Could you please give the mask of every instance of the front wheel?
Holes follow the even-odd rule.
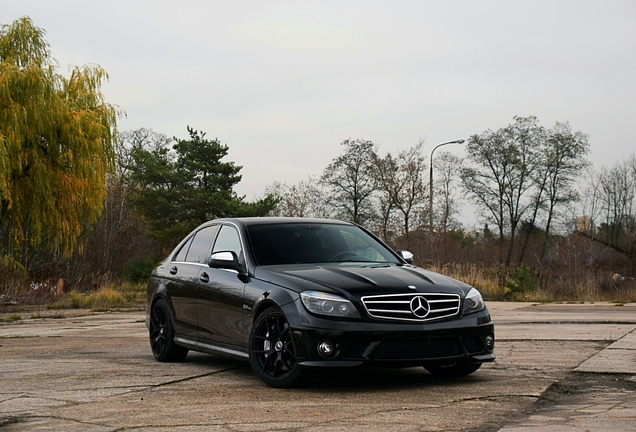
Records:
[[[441,365],[432,365],[424,366],[425,369],[434,374],[439,376],[448,377],[459,377],[468,375],[476,371],[481,367],[482,363],[455,363],[457,364]]]
[[[149,335],[151,348],[154,356],[159,362],[179,362],[184,360],[188,353],[188,349],[174,343],[174,330],[169,308],[165,300],[160,299],[152,306],[150,318]]]
[[[291,329],[283,312],[275,306],[268,309],[257,318],[251,331],[249,345],[249,357],[252,368],[257,376],[268,385],[279,388],[292,387],[300,382],[302,373],[297,364],[296,352]]]

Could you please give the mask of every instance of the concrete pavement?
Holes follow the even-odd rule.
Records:
[[[584,338],[589,340],[593,338],[606,341],[608,346],[583,362],[565,379],[552,385],[547,391],[544,400],[537,404],[537,410],[524,418],[503,427],[500,431],[511,432],[551,431],[558,432],[572,432],[597,430],[608,431],[636,431],[636,329],[636,308],[632,305],[603,304],[584,306],[556,304],[537,306],[532,316],[514,312],[524,308],[515,309],[515,303],[504,306],[506,312],[501,315],[501,324],[514,323],[514,329],[508,336],[523,337],[534,335],[543,326],[542,337],[561,339]],[[572,314],[572,309],[586,310],[584,314]],[[593,323],[588,327],[580,323]],[[518,320],[531,323],[526,325]]]
[[[636,430],[636,304],[545,304],[488,302],[496,327],[498,359],[467,378],[443,381],[419,368],[386,371],[346,370],[320,375],[306,388],[287,390],[271,389],[259,382],[245,363],[191,352],[182,364],[155,363],[149,349],[142,313],[118,313],[71,316],[77,312],[68,310],[66,319],[38,318],[0,324],[0,431],[60,430],[65,431],[106,431],[303,430],[382,430],[533,431]]]

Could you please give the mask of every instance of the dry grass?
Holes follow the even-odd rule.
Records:
[[[144,284],[137,284],[126,283],[119,285],[114,285],[91,292],[81,292],[77,290],[73,290],[48,307],[52,309],[91,309],[95,311],[104,311],[123,308],[141,308],[145,302],[146,289]]]
[[[536,271],[532,272],[532,278],[537,287],[534,291],[512,292],[509,287],[499,284],[500,279],[509,280],[513,277],[508,273],[504,275],[500,274],[498,269],[479,264],[447,264],[430,266],[430,270],[455,278],[477,288],[486,299],[495,300],[527,301],[536,302],[575,301],[607,301],[619,303],[636,302],[636,282],[632,279],[617,280],[612,273],[581,269],[578,273],[574,272],[546,271],[542,273]]]
[[[491,299],[497,299],[504,298],[507,292],[505,287],[501,288],[499,285],[497,271],[482,264],[452,264],[448,263],[443,265],[434,265],[428,268],[432,271],[446,275],[466,283],[478,289],[484,298]]]

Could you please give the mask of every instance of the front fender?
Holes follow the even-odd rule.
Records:
[[[286,305],[292,304],[300,298],[298,293],[289,290],[280,286],[276,285],[260,280],[255,280],[245,285],[245,289],[243,305],[245,328],[246,335],[249,335],[254,322],[258,316],[270,307],[276,307],[284,309]]]

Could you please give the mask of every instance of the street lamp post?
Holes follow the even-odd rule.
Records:
[[[429,191],[429,223],[430,235],[432,239],[433,233],[433,155],[436,149],[442,146],[450,144],[462,144],[466,141],[463,139],[459,139],[461,140],[457,140],[445,142],[438,145],[431,151],[430,162],[430,168]]]

